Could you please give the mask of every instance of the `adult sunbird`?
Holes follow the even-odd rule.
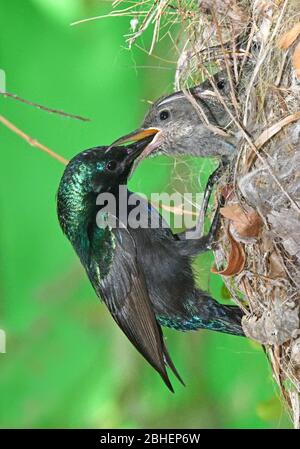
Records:
[[[149,139],[144,139],[126,147],[98,147],[87,150],[74,157],[66,167],[59,186],[57,198],[57,207],[59,222],[64,233],[70,241],[79,258],[98,297],[103,300],[113,318],[134,346],[159,373],[170,390],[174,391],[165,368],[169,366],[178,379],[182,381],[169,355],[164,341],[161,325],[183,331],[206,329],[237,335],[244,335],[241,325],[242,312],[238,307],[222,305],[196,287],[192,269],[192,262],[195,255],[210,248],[218,225],[218,217],[216,213],[209,234],[197,240],[183,240],[178,236],[173,234],[160,217],[159,213],[142,198],[140,205],[144,214],[153,220],[153,213],[160,225],[158,228],[145,227],[141,228],[129,225],[124,225],[117,209],[116,216],[117,227],[99,226],[102,211],[107,224],[107,208],[96,203],[99,194],[112,193],[118,202],[120,184],[125,186],[135,160],[149,143]],[[128,198],[133,194],[127,190]],[[129,213],[134,206],[128,206]]]

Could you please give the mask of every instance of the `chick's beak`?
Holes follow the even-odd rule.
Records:
[[[148,145],[146,145],[143,152],[142,152],[140,160],[144,159],[146,157],[151,154],[154,150],[160,147],[164,140],[164,135],[161,129],[155,128],[140,128],[122,137],[115,141],[112,145],[117,145],[129,142],[134,142],[145,141],[145,139],[149,139]]]
[[[142,140],[145,138],[152,136],[152,139],[160,130],[156,128],[149,128],[143,129],[145,128],[140,128],[120,138],[113,142],[112,146],[130,142],[134,142]]]

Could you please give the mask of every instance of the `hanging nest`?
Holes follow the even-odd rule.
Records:
[[[149,54],[153,51],[156,43],[163,34],[172,34],[172,29],[177,25],[174,42],[179,54],[175,75],[174,89],[187,91],[188,87],[208,78],[211,82],[212,88],[231,118],[231,124],[224,130],[215,130],[222,135],[234,136],[238,152],[236,159],[219,184],[217,194],[223,193],[227,201],[222,211],[223,219],[218,248],[215,252],[216,270],[222,276],[235,301],[245,312],[243,327],[247,336],[263,345],[273,370],[274,377],[280,388],[289,410],[295,427],[299,429],[300,367],[300,328],[299,323],[300,289],[300,9],[299,0],[205,0],[199,1],[157,0],[134,2],[128,9],[114,11],[109,15],[127,15],[131,17],[131,33],[126,37],[130,47],[148,27],[153,27],[153,36]],[[230,84],[229,96],[221,96],[210,73],[220,71],[226,71]],[[116,1],[114,7],[119,6],[122,2]]]
[[[186,80],[198,70],[209,78],[208,64],[215,63],[229,74],[231,87],[230,98],[219,98],[231,116],[231,126],[225,131],[234,134],[237,139],[238,155],[229,172],[223,178],[218,188],[226,198],[226,204],[222,211],[223,225],[220,237],[220,246],[215,253],[216,265],[234,299],[245,311],[243,326],[246,335],[264,346],[272,367],[274,375],[288,406],[295,427],[299,429],[300,361],[300,328],[299,324],[300,288],[300,24],[300,6],[298,0],[237,2],[233,0],[204,1],[198,3],[198,16],[194,11],[193,30],[179,60],[176,75],[176,87],[183,87]],[[218,92],[211,77],[212,88]]]

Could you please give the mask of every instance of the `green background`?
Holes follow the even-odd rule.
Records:
[[[129,343],[96,297],[71,247],[58,226],[55,197],[64,166],[31,146],[0,124],[1,167],[0,214],[0,326],[7,334],[7,352],[0,355],[0,427],[146,427],[263,428],[289,427],[289,422],[280,401],[265,356],[259,347],[245,339],[205,331],[187,334],[165,331],[172,358],[187,384],[185,389],[172,377],[176,392],[173,396],[155,373]],[[152,57],[136,47],[130,51],[125,48],[124,34],[129,33],[129,18],[108,18],[75,27],[68,26],[74,20],[104,13],[110,10],[110,2],[63,0],[0,0],[0,68],[6,72],[8,91],[42,104],[92,118],[91,123],[84,123],[41,111],[8,98],[0,98],[0,113],[29,134],[67,158],[89,147],[108,144],[117,137],[137,127],[147,109],[147,102],[171,90],[175,66],[160,59],[175,60],[176,56],[168,39],[160,43]],[[198,184],[198,174],[203,162],[188,159],[174,166],[174,159],[157,158],[142,163],[130,183],[131,188],[146,193],[183,188],[182,178]],[[218,279],[209,274],[211,259],[205,257],[198,264],[201,287],[210,289],[217,298],[226,300],[226,292]],[[138,43],[144,48],[149,48],[150,34]],[[200,179],[202,185],[208,173],[207,164]]]

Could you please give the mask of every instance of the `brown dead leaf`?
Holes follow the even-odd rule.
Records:
[[[284,49],[286,49],[290,47],[300,34],[300,22],[299,22],[295,24],[292,29],[287,32],[279,39],[278,43],[278,47]]]
[[[300,43],[298,43],[298,44],[296,47],[292,58],[293,64],[297,78],[300,79]]]
[[[224,198],[224,199],[228,201],[233,195],[234,193],[234,188],[233,184],[227,184],[221,188],[221,194]]]
[[[281,261],[278,256],[277,253],[273,250],[269,257],[269,276],[272,278],[280,278],[284,277],[285,273],[285,271]]]
[[[246,258],[244,250],[242,244],[236,241],[231,234],[229,230],[227,232],[230,241],[231,247],[227,263],[227,267],[222,270],[218,270],[214,267],[211,268],[211,272],[225,276],[233,276],[239,274],[243,270],[245,263]]]
[[[257,237],[259,233],[260,229],[262,225],[262,221],[260,217],[254,209],[250,208],[247,210],[242,209],[239,204],[231,204],[220,209],[220,213],[226,218],[232,221],[235,229],[241,237]]]

